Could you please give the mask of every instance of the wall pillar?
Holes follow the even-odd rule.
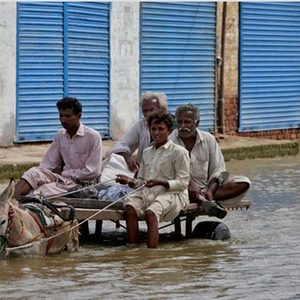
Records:
[[[139,62],[139,51],[140,47],[139,36],[139,2],[112,2],[110,21],[110,38],[111,76],[110,80],[111,86],[110,94],[111,126],[113,139],[117,139],[129,130],[139,119],[139,73],[140,69]]]
[[[16,129],[15,125],[16,121],[16,14],[17,2],[0,2],[0,79],[0,102],[1,106],[0,129],[0,146],[9,146],[13,145]]]

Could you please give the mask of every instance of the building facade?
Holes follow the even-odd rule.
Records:
[[[104,139],[118,139],[140,118],[139,97],[145,91],[159,91],[167,93],[169,110],[174,113],[178,105],[192,103],[200,107],[200,128],[209,132],[235,135],[293,139],[300,138],[300,69],[298,65],[300,50],[300,39],[297,33],[300,28],[300,4],[296,2],[283,3],[189,2],[23,2],[18,3],[0,2],[0,34],[1,38],[0,49],[0,102],[2,106],[0,113],[0,146],[8,146],[16,143],[50,141],[60,126],[55,103],[66,95],[77,97],[84,105],[82,122],[99,131]]]

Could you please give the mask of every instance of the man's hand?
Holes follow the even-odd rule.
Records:
[[[169,185],[168,181],[166,181],[155,179],[150,179],[152,180],[148,180],[145,182],[145,186],[150,188],[156,186],[161,185],[159,186],[164,186],[165,188],[169,188]]]
[[[203,194],[202,193],[200,189],[197,185],[193,180],[190,180],[188,188],[188,192],[189,198],[191,202],[199,202],[199,195]]]
[[[117,174],[116,177],[116,182],[120,183],[121,184],[134,184],[134,179],[131,178],[125,175],[119,174]]]
[[[122,153],[117,153],[122,156],[123,156],[128,167],[130,171],[134,173],[138,172],[140,165],[138,161],[134,160],[131,156],[124,152],[120,152]]]
[[[212,192],[208,190],[204,193],[204,196],[207,200],[212,201],[214,200],[214,197]]]
[[[129,158],[125,159],[126,162],[130,171],[134,173],[138,172],[140,164],[135,160],[130,157],[127,157]]]
[[[62,171],[61,168],[57,167],[53,169],[52,172],[57,174],[61,175]]]

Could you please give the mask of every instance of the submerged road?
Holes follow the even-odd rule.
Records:
[[[300,247],[299,238],[300,190],[299,186],[300,170],[300,155],[295,156],[227,162],[228,170],[233,173],[246,175],[252,180],[252,187],[246,198],[251,199],[253,203],[250,210],[230,211],[223,221],[230,229],[232,237],[227,241],[218,241],[194,239],[179,241],[175,241],[169,236],[174,227],[168,227],[162,232],[159,248],[155,250],[148,250],[143,242],[139,248],[131,249],[125,248],[126,233],[124,229],[116,229],[112,222],[104,222],[104,240],[100,243],[82,245],[77,253],[46,257],[14,258],[0,262],[0,287],[2,295],[10,299],[182,299],[253,299],[257,300],[276,299],[300,299],[300,293]],[[207,220],[216,220],[215,218],[199,217],[195,223]],[[144,232],[145,226],[140,229]]]

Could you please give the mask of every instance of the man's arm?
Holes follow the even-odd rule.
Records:
[[[167,181],[156,179],[153,179],[145,181],[145,186],[150,188],[156,186],[162,186],[167,189],[171,188],[170,187],[169,182]]]
[[[127,164],[127,165],[131,172],[136,173],[139,169],[139,165],[140,165],[138,161],[134,159],[126,152],[119,152],[116,154],[123,156],[124,159]]]
[[[59,150],[58,143],[58,134],[56,134],[51,144],[42,160],[38,166],[52,171],[55,170],[59,175],[59,169],[62,170],[62,168],[63,160]]]
[[[209,182],[209,183],[207,188],[204,194],[204,196],[206,199],[211,201],[214,200],[214,196],[217,191],[219,187],[219,183],[218,179],[214,178]]]
[[[189,155],[187,150],[183,148],[182,151],[177,151],[177,154],[175,160],[175,164],[174,166],[176,171],[176,175],[174,179],[175,180],[169,180],[168,182],[170,191],[171,190],[178,190],[183,191],[188,188],[188,186],[190,178],[189,169],[190,171],[190,160]]]
[[[138,147],[139,143],[140,127],[138,122],[123,136],[119,139],[113,148],[106,153],[106,157],[113,153],[125,153],[129,155],[127,156],[131,156]]]
[[[149,143],[150,141],[150,135],[148,131],[147,126],[145,127],[144,123],[141,122],[145,122],[141,120],[135,124],[129,131],[128,133],[127,133],[119,139],[113,148],[106,153],[106,157],[113,153],[119,154],[119,155],[123,156],[127,164],[129,169],[133,172],[137,172],[139,167],[139,162],[135,159],[132,158],[132,154],[137,150],[140,144],[140,140],[145,138],[145,134],[149,135]]]
[[[209,185],[210,183],[214,178],[217,180],[221,173],[226,170],[224,158],[218,143],[217,142],[215,138],[211,135],[210,139],[206,142],[209,148],[209,167],[207,177]]]

